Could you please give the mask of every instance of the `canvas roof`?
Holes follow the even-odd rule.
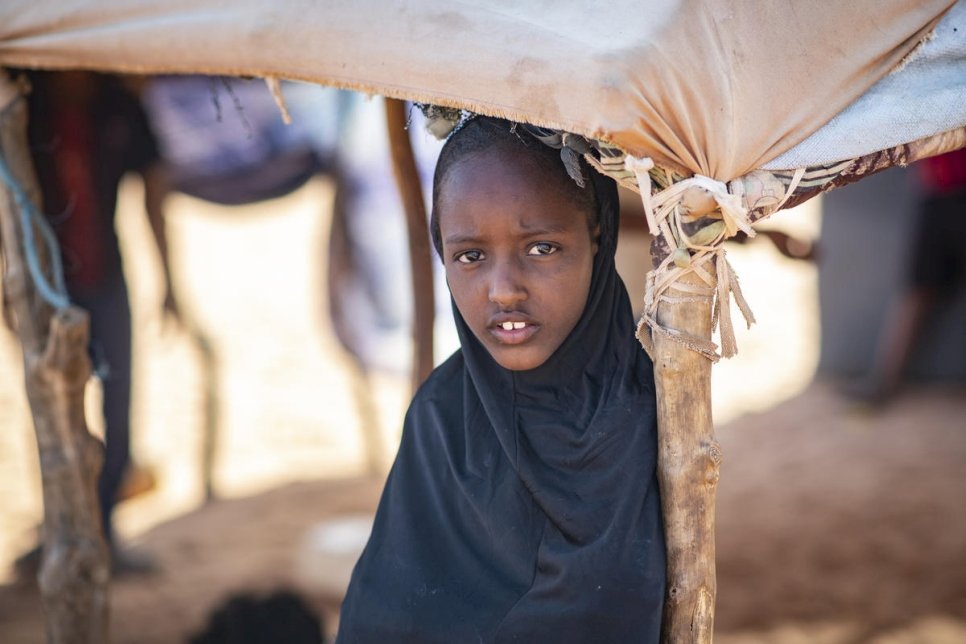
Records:
[[[76,68],[145,73],[211,73],[299,79],[394,97],[458,106],[612,141],[632,154],[649,156],[669,167],[727,180],[761,166],[793,147],[845,108],[902,61],[932,30],[953,0],[703,0],[627,0],[564,2],[545,0],[472,2],[416,0],[362,0],[342,3],[301,0],[97,0],[5,0],[0,7],[0,66]]]

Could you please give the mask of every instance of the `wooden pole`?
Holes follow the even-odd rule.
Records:
[[[654,336],[654,360],[658,418],[658,471],[667,546],[667,586],[663,618],[662,641],[668,643],[708,644],[712,641],[716,591],[714,526],[716,489],[722,452],[715,439],[711,415],[710,360],[685,346],[657,332]],[[672,285],[668,294],[683,296],[680,301],[663,301],[658,310],[657,320],[663,327],[680,331],[694,337],[710,340],[712,329],[711,300],[695,299],[691,293],[676,292]],[[692,273],[687,273],[679,281],[704,289],[709,286]]]
[[[434,297],[432,263],[425,207],[418,170],[406,126],[407,119],[405,102],[387,98],[385,102],[387,126],[395,178],[404,207],[407,223],[414,304],[413,334],[414,356],[412,379],[414,391],[427,378],[433,367],[433,345]]]
[[[40,295],[29,274],[20,207],[11,190],[0,181],[0,227],[5,261],[4,287],[12,308],[24,358],[26,389],[38,443],[44,498],[43,560],[38,578],[47,618],[48,642],[55,644],[100,644],[108,641],[108,555],[102,534],[96,484],[102,461],[101,444],[87,431],[84,409],[84,391],[92,369],[87,353],[88,315],[73,305],[55,311]],[[27,105],[19,90],[0,69],[0,154],[16,180],[35,204],[40,204],[39,193],[26,139]],[[38,248],[41,269],[49,274],[49,256]]]

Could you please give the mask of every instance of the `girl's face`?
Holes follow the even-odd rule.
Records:
[[[510,370],[528,370],[540,366],[559,348],[579,320],[588,297],[596,245],[588,225],[588,216],[559,189],[559,179],[550,178],[529,162],[524,153],[495,147],[460,161],[446,173],[437,200],[438,216],[447,281],[457,307],[467,324],[498,364]]]

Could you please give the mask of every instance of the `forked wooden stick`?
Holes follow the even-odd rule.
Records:
[[[58,644],[99,644],[108,642],[108,555],[102,534],[96,483],[102,460],[102,444],[87,431],[84,409],[84,389],[92,371],[87,352],[88,317],[85,311],[71,305],[57,311],[40,296],[28,271],[20,205],[4,182],[0,182],[0,234],[5,261],[4,288],[14,316],[24,358],[26,389],[38,443],[44,498],[43,558],[38,580],[45,607],[49,643]],[[27,104],[15,85],[0,69],[0,154],[17,182],[35,204],[39,203],[39,193],[26,138]],[[49,271],[50,261],[43,248],[36,249],[42,271]]]

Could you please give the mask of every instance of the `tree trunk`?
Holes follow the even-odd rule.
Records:
[[[385,98],[387,126],[395,178],[401,195],[407,222],[414,303],[413,336],[414,346],[413,391],[426,379],[433,368],[433,340],[434,304],[433,273],[425,206],[419,175],[406,126],[406,107],[403,101]]]
[[[654,334],[654,360],[658,415],[659,441],[658,471],[667,546],[667,582],[662,633],[662,641],[675,644],[694,643],[708,644],[712,641],[716,591],[714,534],[715,496],[721,458],[720,448],[714,437],[711,414],[710,361],[684,345],[670,340],[662,334]],[[657,319],[662,326],[710,341],[712,328],[711,300],[697,301],[692,297],[684,297],[681,302],[661,302]],[[681,278],[682,282],[705,288],[709,286],[690,272]],[[673,285],[667,294],[685,296],[691,294],[675,291]]]
[[[28,274],[20,209],[11,191],[0,181],[0,228],[5,258],[5,290],[13,312],[24,355],[26,389],[38,442],[45,508],[43,554],[39,582],[47,619],[48,642],[59,644],[103,643],[108,641],[108,553],[102,535],[96,483],[102,460],[101,444],[87,431],[84,410],[84,393],[91,369],[87,353],[88,317],[84,311],[72,306],[56,311],[41,298]],[[0,155],[34,204],[40,201],[26,140],[27,103],[0,69]],[[43,248],[37,249],[42,270],[48,271],[49,262]]]

